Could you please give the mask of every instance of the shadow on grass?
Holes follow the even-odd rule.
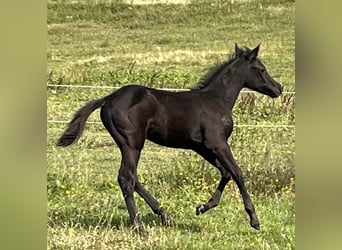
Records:
[[[178,220],[180,221],[174,220],[174,225],[170,227],[169,227],[162,225],[161,219],[156,215],[152,213],[148,213],[148,214],[141,216],[141,218],[145,225],[149,226],[150,227],[155,227],[155,226],[159,227],[170,228],[174,228],[190,232],[201,232],[202,230],[202,228],[200,224],[195,221],[181,221],[181,219]]]
[[[104,218],[100,216],[80,216],[77,218],[67,218],[66,214],[59,214],[59,216],[54,216],[54,220],[51,220],[51,216],[48,220],[48,226],[52,228],[59,226],[68,227],[73,227],[77,226],[87,230],[95,227],[100,228],[107,229],[109,228],[119,230],[123,228],[130,228],[131,226],[129,221],[128,216],[114,215],[109,218]],[[193,232],[195,233],[202,232],[202,228],[200,224],[195,221],[174,221],[174,226],[169,227],[162,225],[161,219],[156,215],[152,213],[149,213],[144,215],[140,215],[144,225],[152,228],[155,227],[162,227],[166,229],[168,228],[172,229],[173,228],[188,232]]]

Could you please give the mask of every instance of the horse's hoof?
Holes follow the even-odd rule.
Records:
[[[258,221],[251,221],[250,223],[251,227],[255,228],[256,230],[260,230],[260,225]]]
[[[133,225],[131,227],[133,231],[138,233],[141,237],[148,237],[148,233],[143,222],[141,220],[139,215],[138,214],[134,220]]]
[[[171,216],[168,215],[164,213],[165,214],[160,215],[162,221],[162,225],[169,227],[172,227],[174,225],[173,218],[172,220]]]
[[[145,238],[147,239],[149,235],[148,231],[145,229],[141,230],[139,230],[139,233],[140,237]]]
[[[199,215],[205,212],[205,208],[203,204],[202,204],[196,207],[196,215]]]
[[[148,232],[145,227],[144,224],[140,224],[138,225],[136,224],[132,226],[132,230],[137,233],[140,234],[138,235],[144,238],[147,238],[148,236]]]

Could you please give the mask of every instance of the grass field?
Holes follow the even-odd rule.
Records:
[[[295,127],[274,127],[279,124],[295,125],[294,28],[294,1],[277,0],[193,1],[117,1],[101,0],[57,1],[49,0],[47,7],[48,14],[47,117],[47,177],[48,207],[47,215],[48,249],[273,249],[295,249],[295,192]],[[237,125],[229,142],[245,177],[247,187],[255,204],[261,224],[261,230],[257,231],[251,228],[235,183],[228,184],[218,207],[200,216],[195,216],[195,207],[207,201],[214,191],[219,180],[219,172],[192,152],[184,150],[169,149],[147,142],[144,148],[138,171],[139,178],[175,220],[176,225],[171,228],[165,228],[144,202],[136,195],[137,206],[149,233],[149,238],[142,238],[130,230],[126,208],[116,179],[120,161],[120,152],[101,124],[89,123],[86,130],[78,143],[68,148],[56,148],[55,143],[74,111],[87,101],[107,94],[112,90],[101,88],[81,88],[72,86],[116,87],[132,83],[153,87],[184,88],[193,87],[211,66],[226,59],[233,51],[235,41],[241,46],[253,47],[261,42],[260,56],[272,76],[283,84],[286,93],[276,100],[258,94],[242,93],[234,107],[234,120]],[[99,122],[99,114],[97,110],[90,118],[91,122]]]

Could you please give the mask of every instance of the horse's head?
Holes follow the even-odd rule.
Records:
[[[282,86],[269,75],[265,67],[261,61],[257,58],[260,44],[252,50],[249,49],[243,50],[235,43],[235,54],[236,66],[235,73],[241,79],[243,79],[244,87],[254,90],[258,92],[269,96],[273,98],[278,97],[283,92]]]

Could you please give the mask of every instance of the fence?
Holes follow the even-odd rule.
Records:
[[[57,85],[47,84],[46,86],[51,88],[53,87],[60,88],[58,87],[67,88],[80,88],[99,89],[109,89],[113,90],[121,88],[122,87],[105,86],[101,86],[83,85],[66,85],[60,84],[62,85]],[[155,88],[161,90],[178,92],[179,91],[187,91],[191,89],[187,89],[169,88]],[[256,93],[255,91],[247,90],[242,90],[241,93]],[[293,91],[284,91],[283,94],[295,94],[295,92]]]
[[[121,88],[121,87],[106,86],[102,86],[80,85],[57,85],[47,84],[47,87],[52,88],[78,88],[99,89],[109,89],[113,90]],[[285,124],[236,124],[235,127],[247,127],[266,128],[295,128],[295,125]],[[162,90],[178,92],[181,91],[187,91],[191,89],[164,88],[158,88],[156,89]],[[66,124],[70,121],[56,120],[48,120],[47,123],[56,124]],[[242,90],[241,93],[256,93],[255,91],[247,90]],[[283,94],[290,94],[295,95],[295,91],[284,91]],[[87,124],[101,124],[101,122],[89,121],[88,120]]]

